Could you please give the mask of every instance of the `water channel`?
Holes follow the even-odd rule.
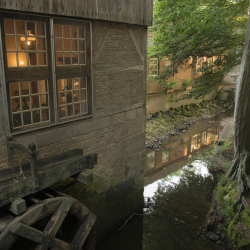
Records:
[[[143,250],[160,250],[164,249],[173,250],[212,250],[223,249],[222,247],[206,239],[204,228],[206,215],[210,207],[213,189],[215,184],[212,176],[209,172],[205,163],[196,159],[196,153],[200,150],[205,151],[214,145],[214,143],[219,139],[219,135],[222,128],[220,124],[222,120],[233,115],[226,115],[218,116],[208,120],[202,120],[191,125],[187,131],[179,136],[173,136],[167,141],[163,141],[159,150],[151,149],[146,149],[146,157],[144,189],[144,208],[136,213],[127,223],[116,230],[96,246],[96,250]]]

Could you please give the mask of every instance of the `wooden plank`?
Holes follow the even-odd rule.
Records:
[[[19,222],[16,222],[10,229],[10,231],[15,234],[22,237],[33,241],[40,244],[43,244],[47,236],[46,234],[36,229]]]
[[[92,213],[90,212],[87,218],[83,224],[80,227],[73,241],[72,240],[72,245],[76,246],[76,250],[81,250],[84,243],[87,238],[87,237],[91,230],[96,220],[96,216]]]
[[[98,17],[98,8],[97,3],[98,5],[97,0],[91,0],[93,1],[92,6],[92,17],[93,19],[97,19]]]
[[[88,0],[87,3],[87,16],[88,18],[92,18],[93,14],[93,11],[92,13],[93,9],[93,2],[95,1],[91,0]]]
[[[151,26],[152,25],[153,11],[153,0],[145,0],[144,3],[144,13],[143,17],[144,21],[144,25],[145,25]]]
[[[29,147],[29,151],[33,153],[32,155],[31,153],[30,159],[31,171],[33,179],[34,188],[38,188],[39,184],[39,179],[37,163],[37,157],[35,153],[33,152],[36,152],[36,145],[34,144],[30,144]]]
[[[138,0],[139,2],[138,17],[137,24],[143,25],[143,10],[144,0]]]
[[[74,0],[70,1],[69,1],[66,0],[65,3],[65,15],[69,16],[73,16],[74,12]]]
[[[64,2],[66,1],[62,0],[53,0],[52,4],[53,8],[53,13],[59,15],[64,15],[65,13],[65,9]]]
[[[76,247],[66,242],[60,240],[56,238],[55,237],[52,241],[52,243],[50,244],[53,250],[75,250],[76,248]]]
[[[51,0],[41,0],[42,10],[41,8],[42,13],[54,14],[53,13],[53,4]]]
[[[89,0],[81,0],[80,2],[79,0],[78,7],[79,11],[78,9],[78,15],[81,17],[87,17],[87,10],[86,5],[87,7],[87,1]]]
[[[28,0],[24,1],[20,1],[20,7],[22,11],[30,11],[31,9],[30,1],[26,1]]]
[[[79,158],[75,160],[67,162],[66,164],[62,164],[46,171],[38,174],[39,176],[39,187],[35,189],[33,183],[33,178],[31,177],[25,179],[7,186],[0,189],[0,207],[14,201],[17,197],[21,198],[30,194],[38,191],[50,186],[55,183],[70,176],[77,174],[83,170],[88,168],[88,164],[85,156],[84,158]]]
[[[10,147],[9,143],[10,144],[11,141],[12,143],[13,139],[12,137],[7,137],[6,143],[7,145],[7,151],[8,163],[8,167],[10,168],[14,167],[14,148]]]
[[[130,33],[131,39],[132,39],[135,46],[138,54],[140,58],[142,63],[144,62],[144,57],[138,44],[132,30],[130,29],[128,29],[129,33]]]
[[[63,200],[55,214],[53,215],[43,231],[47,236],[45,240],[44,241],[42,246],[38,246],[34,249],[37,250],[46,250],[49,248],[51,240],[54,239],[56,234],[60,227],[62,223],[69,211],[73,203],[73,200],[71,199],[66,199],[64,200]]]
[[[101,43],[96,52],[96,53],[93,58],[93,64],[96,64],[98,60],[105,45],[111,30],[109,27]]]
[[[129,0],[123,0],[122,12],[123,14],[122,22],[129,23],[131,23],[132,15],[131,17],[132,13],[132,6]]]
[[[20,0],[12,0],[12,9],[15,10],[20,10]]]
[[[12,142],[9,142],[9,146],[10,148],[14,148],[15,149],[26,153],[30,155],[31,152],[30,151],[25,145]]]
[[[98,17],[99,19],[108,20],[109,18],[108,2],[110,0],[97,0],[98,12]]]
[[[38,170],[41,170],[49,165],[59,163],[60,161],[64,161],[68,159],[83,156],[83,150],[81,149],[75,149],[61,153],[48,157],[41,159],[37,160]],[[16,166],[11,169],[6,169],[0,170],[0,182],[11,179],[20,175],[20,166]],[[29,174],[31,170],[30,163],[24,163],[26,164],[22,164],[22,169],[24,173],[24,175]]]
[[[31,5],[30,8],[31,12],[38,12],[36,13],[42,12],[42,9],[41,0],[32,0],[30,4]]]

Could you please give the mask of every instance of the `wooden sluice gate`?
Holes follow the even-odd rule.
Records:
[[[75,199],[69,196],[52,189],[51,186],[59,181],[72,176],[77,181],[87,184],[93,181],[93,174],[88,170],[93,168],[97,161],[97,154],[91,154],[83,157],[83,149],[75,149],[62,153],[38,160],[39,151],[36,150],[35,144],[31,144],[27,147],[21,144],[14,143],[11,138],[7,138],[7,143],[8,161],[9,167],[0,171],[0,250],[7,250],[22,249],[28,250],[37,249],[35,250],[56,249],[75,250],[84,248],[90,250],[95,248],[95,231],[93,227],[97,217],[83,204]],[[24,152],[30,155],[30,162],[18,166],[14,166],[14,149]]]

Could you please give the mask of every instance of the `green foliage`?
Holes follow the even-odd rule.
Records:
[[[188,77],[188,78],[180,80],[182,81],[182,85],[180,85],[184,88],[189,87],[187,86],[192,86],[192,79]]]
[[[156,56],[160,59],[166,55],[173,63],[173,68],[166,67],[160,70],[159,75],[155,77],[155,80],[161,82],[173,75],[173,69],[176,74],[180,68],[188,68],[187,63],[193,58],[191,67],[196,65],[196,58],[204,56],[218,56],[212,65],[206,65],[201,69],[194,82],[194,87],[200,87],[191,90],[186,97],[189,98],[193,97],[197,99],[203,98],[207,94],[219,85],[224,77],[231,69],[240,64],[243,53],[246,30],[246,23],[248,16],[248,0],[242,0],[237,1],[225,0],[178,0],[172,1],[166,0],[158,1],[154,0],[154,22],[152,30],[155,34],[149,47],[149,57]]]
[[[224,175],[220,175],[218,179],[219,186],[215,189],[215,198],[221,207],[221,209],[224,219],[224,224],[226,233],[231,245],[236,247],[238,249],[243,246],[249,245],[249,241],[244,234],[243,229],[239,225],[239,216],[233,212],[233,205],[237,198],[237,180],[229,182],[227,177]],[[250,231],[250,217],[245,209],[240,216],[240,220],[245,226]],[[236,209],[238,211],[240,207],[240,203]]]
[[[165,89],[173,89],[176,85],[177,83],[178,82],[173,79],[171,79],[168,81],[160,82],[160,85]]]

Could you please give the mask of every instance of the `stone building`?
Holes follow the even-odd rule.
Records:
[[[5,142],[7,136],[12,136],[14,141],[25,145],[35,143],[40,154],[38,158],[43,158],[77,148],[83,149],[84,155],[98,153],[98,163],[92,171],[95,179],[91,184],[83,185],[70,178],[65,179],[55,185],[55,187],[81,201],[97,216],[97,233],[102,236],[107,229],[117,224],[143,203],[143,173],[145,158],[145,127],[147,68],[147,26],[152,25],[152,0],[66,0],[62,1],[54,0],[0,0],[0,38],[1,42],[0,53],[0,169],[8,168]],[[27,154],[15,152],[15,165],[29,161]]]

